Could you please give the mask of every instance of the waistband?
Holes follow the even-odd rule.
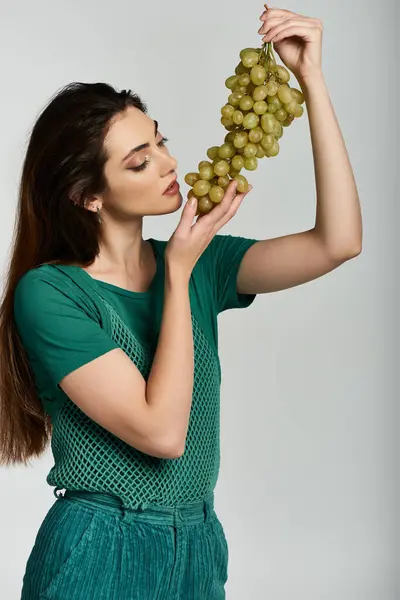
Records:
[[[99,510],[112,515],[118,516],[124,521],[128,523],[135,522],[146,522],[152,524],[158,524],[176,526],[195,524],[206,522],[214,515],[214,494],[213,491],[197,502],[177,504],[171,507],[159,505],[149,505],[145,508],[132,509],[124,506],[122,500],[118,497],[110,494],[99,492],[80,491],[66,490],[64,495],[58,494],[58,490],[54,490],[58,501],[78,502],[81,505],[94,510]]]

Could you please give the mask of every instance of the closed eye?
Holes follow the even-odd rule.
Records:
[[[133,172],[138,172],[142,171],[146,168],[150,161],[149,159],[145,159],[145,161],[140,165],[136,167],[132,167],[127,170],[135,171]],[[162,147],[164,147],[169,140],[165,137],[163,137],[157,145],[157,146]]]

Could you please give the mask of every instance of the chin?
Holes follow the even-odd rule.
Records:
[[[183,197],[180,191],[174,196],[170,197],[166,196],[162,196],[163,203],[160,208],[161,209],[159,214],[170,214],[177,211],[182,205],[183,201]]]

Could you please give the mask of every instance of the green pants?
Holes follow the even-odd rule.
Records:
[[[34,546],[28,560],[24,577],[21,600],[225,600],[224,586],[228,576],[228,547],[223,528],[214,510],[214,498],[213,493],[197,503],[167,507],[151,506],[143,510],[124,509],[117,498],[104,494],[68,491],[58,498],[47,514],[38,532]]]

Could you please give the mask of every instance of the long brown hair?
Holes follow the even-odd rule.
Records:
[[[18,462],[26,463],[30,458],[41,454],[46,447],[51,433],[51,428],[36,391],[34,377],[14,322],[14,292],[20,278],[28,271],[44,263],[58,263],[90,265],[98,254],[100,230],[96,215],[84,207],[85,197],[103,192],[106,187],[104,168],[108,155],[104,145],[104,140],[114,118],[129,106],[133,106],[146,113],[148,109],[140,98],[129,90],[119,92],[105,83],[72,83],[63,88],[52,98],[39,116],[31,133],[22,170],[13,239],[0,309],[0,462],[6,464]]]

